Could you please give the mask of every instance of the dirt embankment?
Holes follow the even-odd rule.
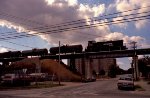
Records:
[[[15,62],[10,66],[14,69],[21,69],[26,68],[31,70],[35,70],[38,65],[42,66],[41,67],[41,72],[52,74],[55,74],[56,76],[60,76],[61,81],[81,81],[81,76],[74,73],[68,69],[63,65],[62,64],[58,65],[60,64],[56,61],[48,59],[39,60],[39,58],[27,58],[29,59],[25,59],[20,61]]]

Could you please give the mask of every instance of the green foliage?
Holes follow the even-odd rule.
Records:
[[[125,74],[125,70],[122,69],[118,66],[116,66],[116,74],[118,75]]]
[[[111,65],[109,69],[108,76],[112,78],[115,78],[117,73],[116,70],[116,66],[115,65]]]
[[[146,90],[139,85],[135,85],[135,90],[141,91],[145,91]]]
[[[100,69],[99,75],[105,75],[105,71],[102,69],[101,71]]]
[[[150,57],[148,56],[144,56],[144,58],[139,59],[138,62],[139,71],[141,72],[143,77],[148,77],[148,73],[150,72],[150,67],[146,66],[149,65],[150,65]]]

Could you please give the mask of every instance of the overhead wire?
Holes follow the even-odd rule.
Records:
[[[48,29],[51,28],[57,28],[63,26],[68,26],[76,24],[90,22],[91,20],[94,21],[98,21],[94,18],[98,18],[99,17],[94,17],[85,19],[81,19],[72,21],[70,21],[63,23],[52,25],[49,26],[43,23],[42,23],[35,21],[27,19],[20,17],[16,17],[18,16],[10,15],[13,17],[17,19],[19,19],[23,21],[27,21],[31,23],[29,24],[34,23],[40,25],[44,26],[43,25],[45,26],[43,27],[48,27]],[[113,15],[117,15],[123,13],[129,12],[141,9],[149,8],[150,6],[150,5],[146,6],[145,6],[141,8],[142,7],[140,7],[133,9],[127,10],[125,11],[112,13],[103,15],[104,16],[100,16],[100,17],[104,17]],[[45,29],[47,28],[39,27],[37,28],[41,28]],[[9,15],[8,13],[7,15]],[[90,21],[87,21],[88,20]]]
[[[124,23],[124,22],[139,21],[140,20],[150,19],[150,17],[147,17],[147,16],[150,16],[150,15],[147,15],[147,16],[142,16],[142,17],[136,17],[136,18],[138,18],[138,19],[135,19],[135,16],[133,20],[127,20],[127,19],[124,19],[128,21],[121,21],[121,22],[119,22],[119,23]],[[111,24],[108,21],[107,24],[102,24],[101,27],[102,25],[112,25],[112,24],[118,24],[118,23],[115,23],[116,21],[111,21],[111,22],[115,22]],[[25,46],[25,47],[34,48],[29,46],[21,45],[20,46]],[[8,42],[13,44],[20,45],[15,43],[7,41]],[[146,17],[145,19],[142,19],[142,17]],[[94,25],[92,27],[96,25]],[[8,48],[7,46],[6,48]],[[13,50],[15,50],[14,48]],[[11,49],[9,48],[9,49]],[[99,25],[100,26],[100,25]],[[79,28],[78,28],[79,29]],[[81,29],[81,28],[80,28]],[[4,47],[4,46],[3,46]]]
[[[52,28],[56,28],[64,26],[68,26],[77,24],[81,23],[79,24],[93,21],[97,21],[101,19],[96,19],[88,18],[89,20],[88,22],[87,19],[82,19],[68,22],[58,24],[54,25],[50,25],[50,26],[45,25],[44,23],[44,27],[31,28],[31,30],[35,31],[48,29]],[[124,11],[123,12],[119,12],[108,14],[101,16],[100,17],[111,16],[109,15],[114,15],[118,14],[132,11],[140,9],[149,8],[150,6],[147,6],[140,8],[141,7],[133,9]],[[26,21],[30,23],[30,24],[33,23],[40,25],[43,25],[43,24],[42,24],[38,22],[23,18],[18,17],[13,15],[9,15],[16,19],[20,19],[20,20],[25,22]],[[98,18],[99,17],[94,17],[94,18]]]
[[[2,47],[12,51],[12,50],[19,51],[17,49],[11,48],[6,46],[0,45],[0,47]]]
[[[12,44],[24,47],[31,48],[32,48],[32,49],[36,47],[27,46],[29,45],[24,45],[12,42],[7,40],[3,40],[3,42],[11,43]],[[11,31],[13,32],[9,31],[11,32],[7,32],[10,33],[12,35],[14,34],[12,33],[17,33],[17,31]],[[0,32],[1,36],[6,36],[4,35],[3,34],[7,33],[6,31],[5,33],[1,33]]]
[[[67,31],[79,29],[83,29],[97,26],[96,25],[98,24],[89,24],[91,25],[86,25],[82,26],[72,27],[71,29],[69,28],[65,28],[57,30],[47,31],[38,33],[29,34],[25,35],[13,36],[13,37],[16,37],[14,38],[13,39],[26,37],[37,36],[37,34],[39,35],[46,34],[50,34],[54,33]],[[84,21],[82,20],[86,20],[87,19],[84,19],[75,21],[67,22],[63,23],[65,24],[70,23],[72,24],[67,24],[70,25],[74,25],[73,22],[75,22],[75,24],[80,21],[80,23],[83,23],[86,21],[82,22]],[[148,17],[149,16],[143,16],[141,17],[137,17],[135,18],[140,18],[140,21],[141,20],[145,20],[143,19],[141,19],[142,17],[146,17],[145,19],[150,19]],[[6,36],[7,39],[3,39],[2,37],[2,40],[5,40],[12,39],[12,36],[10,37],[8,37]],[[116,20],[121,22],[118,22],[120,23],[129,22],[131,21],[125,21],[123,20],[122,22],[120,20]],[[116,12],[118,13],[109,14],[107,15],[112,15],[121,13],[123,12]],[[90,21],[87,21],[86,22],[96,21],[98,20],[94,20],[92,18],[88,18],[93,20]],[[136,10],[138,9],[131,9],[133,10],[123,11],[126,12]],[[104,25],[111,25],[110,23],[106,22],[108,23],[103,22],[106,23]],[[118,24],[113,22],[115,21],[110,21],[108,22],[112,22],[112,24]],[[98,26],[103,26],[103,25],[102,23],[97,23],[100,25]],[[52,25],[57,27],[61,26],[60,24],[58,25]],[[134,21],[138,21],[134,19],[135,20],[131,20]],[[66,25],[62,25],[63,26],[68,26]],[[14,35],[15,34],[11,34],[9,35]],[[49,26],[45,26],[48,27],[49,30]],[[29,21],[32,22],[34,21]],[[92,35],[95,36],[97,35]],[[148,7],[150,7],[149,5]],[[47,33],[48,32],[50,33]]]
[[[102,22],[100,22],[93,24],[88,25],[86,24],[87,25],[75,26],[71,28],[66,27],[66,28],[55,30],[53,30],[42,32],[39,33],[39,32],[36,33],[34,33],[34,35],[35,36],[37,35],[35,34],[42,35],[40,34],[43,33],[41,34],[47,34],[58,33],[66,31],[75,30],[88,28],[100,26],[108,25],[121,23],[135,21],[147,19],[149,19],[149,17],[150,15],[144,15],[142,16],[138,16],[125,19],[115,20],[116,21],[113,20],[105,22],[100,23]],[[33,36],[33,35],[33,34],[27,34],[28,35],[23,35],[13,36],[9,37],[1,38],[0,39],[6,40],[6,38],[9,39],[13,39],[17,38],[28,37]],[[142,13],[138,13],[136,14],[133,15],[142,14],[144,13]],[[108,18],[111,19],[116,18],[118,17],[114,17],[112,18]]]
[[[12,42],[8,41],[9,40],[4,40],[4,42],[10,43],[16,45],[29,48],[34,49],[36,47],[27,46],[29,45],[24,45]]]
[[[107,22],[103,22],[106,24],[98,24],[90,25],[80,26],[69,29],[69,28],[61,29],[58,31],[59,30],[55,31],[51,32],[53,31],[49,31],[49,33],[44,32],[46,33],[43,34],[47,34],[58,33],[66,31],[74,30],[81,29],[89,28],[94,27],[100,26],[109,25],[115,24],[129,22],[143,20],[148,19],[150,18],[147,16],[143,19],[141,18],[143,17],[135,17],[138,19],[134,19],[127,21],[127,19],[124,19],[124,22],[122,19],[120,22],[116,23],[114,22],[116,21],[111,21],[112,23]],[[27,37],[36,36],[36,35],[29,34],[27,35],[22,35],[10,37],[0,38],[2,40],[7,40],[19,38]],[[116,20],[118,21],[120,20]]]
[[[122,13],[131,11],[136,10],[141,8],[135,8],[137,9],[128,10],[123,12]],[[112,15],[117,14],[122,12],[117,12],[118,13],[108,14],[108,15]],[[22,33],[20,33],[17,35],[23,36],[27,36],[25,35],[20,35]],[[142,7],[142,8],[146,8],[150,7],[150,6],[145,6],[147,7]],[[76,21],[71,21],[73,22],[67,22],[67,23],[71,23]],[[25,20],[27,19],[20,18],[20,19]],[[45,33],[43,32],[37,32],[40,33]],[[13,16],[13,17],[18,18],[18,17]],[[32,22],[34,21],[26,20]],[[31,34],[26,34],[29,35],[33,35]],[[12,35],[14,34],[10,34],[8,35]],[[107,16],[107,15],[103,15],[106,16]],[[78,19],[77,21],[79,21]],[[58,27],[57,25],[56,27]],[[25,32],[23,33],[25,34]],[[10,38],[9,36],[8,38]],[[90,19],[91,19],[91,18],[90,17]],[[96,20],[95,19],[95,21],[96,21]],[[37,22],[36,21],[36,23],[37,23]],[[39,24],[39,23],[38,22],[38,24]],[[70,25],[71,24],[69,24],[69,25]],[[66,26],[66,25],[65,24],[65,26]],[[23,37],[21,37],[21,38],[22,38]]]

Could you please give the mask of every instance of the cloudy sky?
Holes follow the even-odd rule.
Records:
[[[149,0],[133,0],[0,0],[0,52],[31,49],[34,48],[46,48],[48,49],[53,46],[57,46],[59,41],[61,41],[61,44],[77,44],[81,43],[84,46],[86,46],[88,41],[91,40],[101,41],[110,40],[116,40],[120,39],[124,40],[124,44],[131,50],[131,42],[136,40],[137,44],[137,48],[149,48],[150,46],[149,32],[150,32],[149,26],[150,24],[149,20],[150,2]],[[118,59],[118,63],[122,68],[127,69],[129,68],[131,62],[129,57],[125,59]]]

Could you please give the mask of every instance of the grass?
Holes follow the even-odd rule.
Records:
[[[145,91],[146,90],[139,85],[135,85],[135,90],[141,91]]]

